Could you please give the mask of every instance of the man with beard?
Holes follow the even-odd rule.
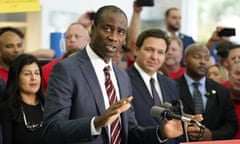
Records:
[[[193,43],[194,43],[194,42],[193,38],[184,34],[179,32],[179,31],[181,27],[181,15],[179,9],[175,8],[170,8],[166,11],[165,16],[165,22],[167,30],[169,36],[171,37],[175,36],[180,38],[182,40],[183,44],[183,50],[185,50],[187,46]]]
[[[210,57],[210,53],[206,46],[198,44],[192,44],[186,49],[183,61],[186,67],[186,71],[184,75],[176,80],[179,85],[180,91],[180,95],[184,108],[184,112],[188,114],[195,115],[202,115],[202,119],[201,123],[207,127],[201,130],[199,127],[192,126],[188,126],[188,134],[190,139],[194,141],[217,140],[232,139],[235,135],[237,131],[237,120],[236,115],[231,99],[229,91],[224,87],[210,79],[206,78],[206,75],[208,63]]]
[[[187,46],[195,42],[192,37],[186,35],[180,32],[179,31],[181,27],[181,14],[178,8],[169,8],[165,13],[165,21],[167,32],[169,37],[178,37],[182,40],[183,46],[183,52],[184,52]],[[182,61],[181,60],[181,65],[183,65]]]
[[[24,34],[19,30],[15,28],[11,27],[5,27],[0,29],[0,77],[4,79],[5,82],[7,82],[8,76],[8,70],[10,65],[15,58],[20,55],[23,54],[24,50],[23,41],[24,43]]]
[[[164,65],[167,69],[169,73],[169,77],[173,79],[175,79],[183,75],[185,71],[185,67],[184,69],[180,64],[180,62],[182,58],[182,43],[180,39],[176,37],[171,37],[170,39],[170,43],[168,51],[166,52],[166,56],[165,60]]]

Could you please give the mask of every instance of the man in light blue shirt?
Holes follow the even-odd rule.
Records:
[[[206,46],[199,44],[192,44],[186,49],[183,61],[186,67],[186,71],[184,75],[176,80],[179,86],[181,99],[184,107],[184,112],[193,116],[199,115],[202,116],[202,121],[199,121],[207,128],[201,129],[195,126],[188,126],[188,131],[189,137],[192,141],[196,141],[217,140],[231,139],[235,136],[237,129],[237,124],[236,115],[232,103],[229,91],[225,88],[219,84],[207,78],[206,79],[206,74],[208,66],[208,62],[210,58],[210,53]],[[193,82],[198,83],[198,87],[193,88]],[[202,108],[201,111],[197,111],[201,105]],[[197,99],[196,96],[200,96]]]

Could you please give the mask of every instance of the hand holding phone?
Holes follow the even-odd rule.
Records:
[[[225,27],[223,28],[218,32],[218,36],[222,37],[225,36],[227,37],[234,36],[236,35],[235,28],[229,28]]]
[[[136,2],[137,6],[141,7],[142,6],[154,6],[154,0],[136,0]]]

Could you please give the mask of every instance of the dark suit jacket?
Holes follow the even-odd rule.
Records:
[[[56,143],[60,144],[63,143],[72,143],[76,144],[78,143],[107,144],[109,143],[107,128],[102,128],[101,134],[97,136],[91,136],[90,121],[94,116],[98,116],[105,111],[104,100],[96,74],[85,49],[77,54],[66,59],[55,65],[50,78],[49,84],[47,89],[44,118],[44,128],[45,126],[44,134],[46,142],[51,144]],[[156,127],[146,128],[146,129],[138,127],[133,109],[132,108],[121,114],[122,136],[122,143],[124,144],[128,142],[133,144],[136,143],[158,143],[156,132]],[[131,83],[126,72],[120,69],[116,65],[112,65],[115,72],[121,98],[127,97],[132,95]]]
[[[238,125],[237,124],[237,120],[234,108],[231,99],[229,91],[225,88],[217,83],[209,79],[206,79],[207,103],[205,112],[203,114],[204,121],[200,122],[212,131],[212,135],[214,140],[227,139],[231,139],[236,133]],[[181,95],[181,99],[183,103],[184,108],[184,112],[188,114],[194,114],[192,98],[187,84],[184,76],[183,76],[175,80],[178,82]]]
[[[183,51],[185,51],[185,49],[186,49],[188,45],[195,43],[195,42],[192,37],[189,36],[182,33],[179,33],[179,37],[182,41],[183,45]]]
[[[3,91],[5,87],[5,83],[3,79],[1,77],[0,80],[0,101],[3,93]],[[0,124],[0,144],[2,144],[2,139],[3,141],[2,134],[2,127]]]
[[[134,65],[132,65],[127,71],[128,74],[130,78],[132,86],[134,99],[133,100],[133,104],[135,112],[135,116],[140,126],[156,126],[160,125],[161,121],[159,118],[154,118],[156,117],[151,116],[150,111],[152,107],[154,104],[154,102],[140,74]],[[172,103],[173,100],[179,100],[180,98],[179,90],[175,81],[170,79],[169,78],[158,73],[157,76],[158,82],[160,85],[163,98],[163,102],[167,102]],[[173,139],[168,141],[168,143],[176,144],[177,142]]]
[[[5,83],[3,79],[1,77],[0,80],[0,100],[3,93],[5,87]]]
[[[160,124],[160,123],[159,119],[154,118],[150,113],[151,108],[154,104],[154,102],[141,76],[133,64],[127,71],[128,74],[130,78],[132,86],[134,99],[133,100],[133,104],[135,112],[135,116],[140,126],[155,126]],[[172,103],[173,100],[177,100],[180,99],[179,94],[179,90],[177,86],[175,81],[171,80],[165,76],[163,76],[158,73],[157,75],[158,81],[161,87],[161,90],[163,98],[163,102],[167,102]]]
[[[5,101],[1,101],[0,104],[0,121],[2,133],[2,142],[5,144],[11,144],[12,142],[12,129],[11,116],[11,112],[10,107],[8,103],[8,100],[7,102]]]

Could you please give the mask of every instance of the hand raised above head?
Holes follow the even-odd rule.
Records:
[[[136,0],[135,2],[134,0],[133,8],[135,13],[141,13],[141,12],[143,8],[141,6],[137,6]]]

